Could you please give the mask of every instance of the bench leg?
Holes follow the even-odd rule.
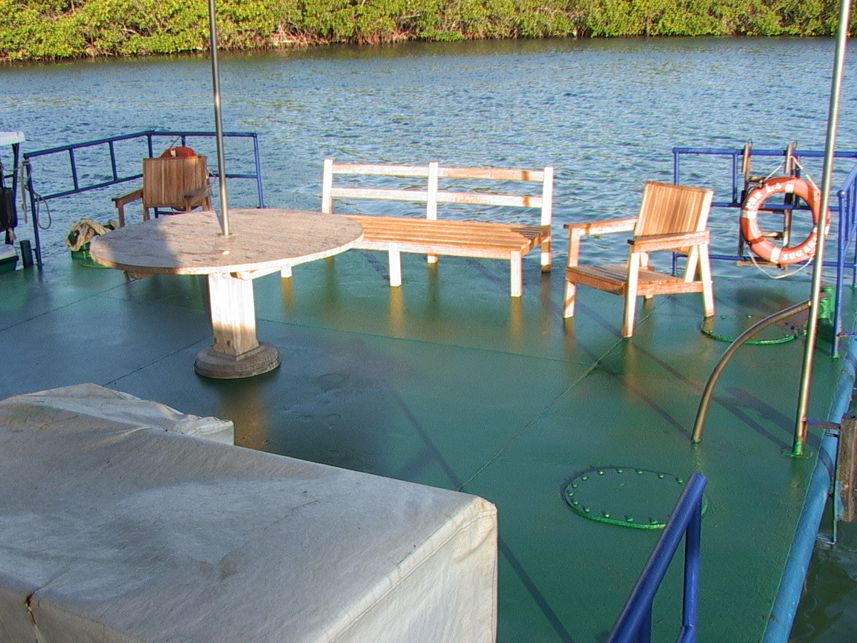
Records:
[[[400,287],[402,282],[401,275],[401,261],[399,249],[397,244],[391,242],[388,252],[390,287]]]
[[[552,259],[551,244],[549,241],[542,244],[541,251],[541,272],[550,272],[552,268]]]
[[[574,313],[576,294],[576,285],[570,281],[566,281],[564,292],[564,298],[563,317],[568,318],[573,317]]]
[[[292,278],[293,274],[292,273],[292,268],[291,266],[287,266],[282,268],[280,272],[281,274],[281,278],[283,279],[287,279]]]
[[[522,257],[521,253],[518,251],[513,251],[511,254],[510,281],[511,291],[511,297],[518,297],[522,296],[523,284]]]

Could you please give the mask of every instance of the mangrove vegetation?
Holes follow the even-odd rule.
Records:
[[[832,0],[219,0],[217,4],[220,47],[231,50],[276,49],[335,43],[374,44],[413,40],[428,41],[557,37],[590,38],[656,36],[832,36],[835,31],[839,3]],[[0,0],[0,60],[10,61],[110,56],[137,56],[202,52],[208,47],[208,0]]]

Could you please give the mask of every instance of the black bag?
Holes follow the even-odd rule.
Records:
[[[18,223],[13,190],[11,188],[3,187],[0,190],[0,230],[5,230],[17,227]]]
[[[13,189],[5,187],[0,187],[0,231],[6,231],[6,241],[8,244],[13,237],[12,232],[18,223]]]

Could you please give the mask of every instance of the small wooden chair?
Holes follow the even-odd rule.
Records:
[[[127,194],[113,199],[117,211],[119,228],[125,225],[125,205],[142,198],[144,222],[150,219],[150,208],[171,208],[176,211],[187,212],[199,207],[211,209],[208,168],[205,156],[178,157],[147,158],[143,160],[143,187]]]
[[[639,295],[646,298],[661,294],[703,293],[705,318],[714,315],[713,287],[708,254],[709,233],[706,228],[713,192],[707,189],[652,182],[646,182],[639,217],[564,225],[569,232],[569,246],[563,317],[573,317],[577,284],[581,284],[625,296],[625,305],[622,335],[626,338],[633,336],[636,299]],[[633,231],[627,264],[613,265],[579,265],[580,242],[584,236]],[[663,250],[687,253],[685,273],[681,276],[657,272],[649,266],[649,253]]]

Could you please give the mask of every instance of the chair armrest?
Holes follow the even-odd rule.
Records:
[[[571,234],[576,234],[580,236],[588,236],[632,231],[636,225],[637,217],[595,221],[594,222],[567,224],[563,226]]]
[[[114,205],[118,208],[128,204],[134,201],[142,198],[143,190],[140,188],[121,196],[112,198]]]
[[[584,223],[566,224],[562,227],[569,231],[568,267],[577,266],[579,257],[581,237],[602,234],[607,234],[621,232],[628,232],[633,230],[637,221],[637,217],[596,221]]]
[[[640,236],[628,241],[635,252],[649,252],[661,250],[676,250],[687,247],[705,244],[709,242],[709,233],[706,229],[705,231],[695,232]]]
[[[125,223],[125,216],[124,209],[127,204],[142,198],[143,193],[143,189],[139,188],[131,192],[112,199],[117,210],[118,221],[119,227],[124,227]],[[148,219],[148,214],[144,206],[144,220]]]

